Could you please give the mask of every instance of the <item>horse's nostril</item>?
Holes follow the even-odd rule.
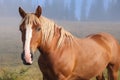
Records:
[[[21,58],[24,62],[25,61],[24,57],[25,55],[24,50],[21,54]]]
[[[33,61],[33,53],[31,53],[31,58]]]
[[[29,63],[23,62],[24,65],[31,65],[33,64]]]

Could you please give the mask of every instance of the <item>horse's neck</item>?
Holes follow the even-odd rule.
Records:
[[[75,43],[76,45],[75,41],[76,43],[76,39],[74,39],[74,38],[70,33],[66,31],[62,28],[61,28],[57,25],[53,26],[55,27],[54,30],[54,35],[51,42],[50,43],[49,45],[47,42],[43,45],[42,46],[40,49],[41,53],[46,54],[44,55],[54,53],[55,51],[59,51],[63,49],[65,48],[63,47],[70,46],[71,46]]]
[[[71,42],[72,44],[74,39],[71,33],[65,30],[63,30],[65,29],[61,27],[56,24],[52,21],[44,17],[41,17],[41,19],[44,29],[43,27],[43,32],[42,39],[43,37],[42,41],[42,45],[40,50],[42,50],[42,52],[50,53],[48,52],[52,49],[57,49],[62,46],[65,45],[71,45]],[[68,43],[69,44],[64,44],[64,42]],[[50,28],[51,27],[53,28]]]
[[[54,24],[54,31],[53,36],[50,42],[47,40],[46,40],[42,43],[41,44],[40,48],[39,46],[40,51],[47,53],[50,51],[48,50],[54,49],[52,48],[57,49],[58,43],[61,33],[61,29],[58,25]]]

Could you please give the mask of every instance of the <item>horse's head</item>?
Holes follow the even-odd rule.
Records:
[[[38,6],[35,13],[27,13],[20,7],[19,6],[19,11],[21,18],[22,16],[22,21],[20,25],[20,30],[22,35],[21,39],[22,37],[23,47],[23,52],[21,56],[21,57],[23,61],[23,63],[27,65],[32,64],[33,58],[33,54],[40,45],[39,45],[41,42],[41,32],[42,34],[41,30],[41,26],[39,18],[40,18],[42,11],[41,7],[39,6]]]

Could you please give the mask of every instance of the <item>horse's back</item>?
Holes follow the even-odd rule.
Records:
[[[120,62],[120,46],[118,42],[111,34],[105,33],[101,33],[97,34],[91,35],[88,37],[92,39],[100,45],[109,52],[110,55],[111,53],[111,64],[118,63],[119,60]]]

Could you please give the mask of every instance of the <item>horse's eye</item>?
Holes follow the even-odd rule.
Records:
[[[40,31],[42,29],[39,27],[35,30]]]

